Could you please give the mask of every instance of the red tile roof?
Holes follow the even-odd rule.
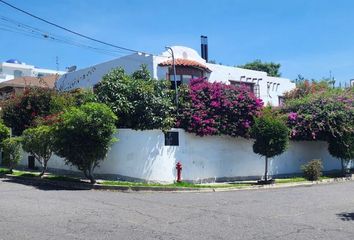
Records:
[[[196,61],[192,60],[178,58],[176,59],[175,60],[175,65],[178,66],[190,67],[199,68],[204,70],[208,72],[212,72],[211,71],[207,66]],[[168,60],[163,62],[162,62],[158,65],[161,66],[171,66],[172,64],[172,60]]]
[[[5,81],[0,83],[0,88],[7,87],[34,87],[50,88],[54,88],[56,80],[59,78],[59,75],[53,74],[54,75],[49,75],[41,77],[21,77],[15,78],[11,80]]]

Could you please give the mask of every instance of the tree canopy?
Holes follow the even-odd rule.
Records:
[[[247,64],[237,66],[237,67],[247,69],[253,70],[266,72],[268,75],[269,76],[276,77],[280,77],[281,75],[281,73],[279,71],[281,66],[282,65],[271,62],[262,62],[261,60],[257,59],[252,62],[246,63]]]
[[[59,118],[59,120],[55,125],[54,133],[55,137],[54,152],[59,156],[64,158],[67,164],[75,165],[79,170],[83,171],[86,177],[94,184],[95,180],[93,174],[94,169],[98,166],[100,162],[104,160],[111,145],[116,139],[112,136],[116,131],[115,124],[117,118],[113,112],[105,104],[97,103],[87,103],[78,107],[73,107],[64,112]]]
[[[19,137],[12,137],[6,139],[2,141],[1,145],[3,153],[4,153],[2,161],[2,164],[8,167],[11,174],[13,172],[13,168],[18,164],[21,158],[21,143],[22,139]]]
[[[138,130],[155,129],[170,129],[174,124],[174,119],[173,115],[174,111],[174,107],[170,91],[170,86],[168,81],[156,80],[150,78],[140,79],[140,77],[149,77],[149,76],[144,69],[138,71],[132,74],[133,76],[126,74],[122,68],[117,68],[104,76],[102,82],[97,86],[96,93],[99,101],[108,105],[116,115],[118,118],[116,125],[120,128],[130,128]]]
[[[33,128],[29,128],[24,131],[22,135],[22,149],[34,156],[35,159],[40,163],[42,167],[42,171],[39,176],[43,176],[47,169],[47,165],[52,155],[54,147],[54,140],[53,127],[44,125],[38,126]]]
[[[285,123],[269,109],[265,109],[262,116],[255,119],[255,122],[251,129],[251,137],[255,139],[253,146],[254,153],[258,154],[265,157],[265,170],[264,179],[266,183],[268,180],[268,159],[281,154],[287,149],[289,141],[289,131]]]

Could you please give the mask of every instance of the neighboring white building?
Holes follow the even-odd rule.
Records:
[[[10,80],[21,77],[43,77],[49,75],[61,75],[67,72],[62,71],[59,71],[47,69],[38,68],[32,65],[29,65],[22,62],[18,60],[12,59],[10,59],[5,62],[0,63],[0,82],[4,82],[5,81]]]
[[[176,71],[178,84],[183,83],[188,83],[191,78],[200,77],[205,77],[212,82],[217,81],[236,85],[241,84],[245,84],[259,97],[265,102],[265,104],[269,103],[274,106],[278,106],[282,99],[283,93],[294,88],[295,84],[288,79],[275,77],[269,77],[266,72],[256,71],[229,66],[208,63],[193,49],[181,46],[172,47],[175,58]],[[141,53],[136,53],[76,71],[64,74],[56,83],[56,87],[61,90],[69,90],[77,88],[87,88],[92,87],[101,81],[102,77],[114,68],[121,67],[129,74],[139,69],[142,64],[146,64],[148,69],[151,73],[153,78],[158,79],[165,79],[173,81],[172,59],[170,51],[165,51],[161,55],[155,56]]]

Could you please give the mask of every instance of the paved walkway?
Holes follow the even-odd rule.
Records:
[[[250,239],[347,239],[354,239],[354,181],[335,184],[305,187],[243,191],[204,193],[195,193],[191,192],[183,193],[137,192],[127,193],[119,192],[82,190],[72,191],[52,188],[48,186],[33,187],[7,181],[0,179],[0,239],[35,239],[39,240],[58,239],[125,239]]]

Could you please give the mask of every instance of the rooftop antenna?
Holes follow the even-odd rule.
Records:
[[[57,55],[56,58],[56,70],[59,71],[59,59]]]
[[[77,68],[77,66],[76,65],[72,65],[74,66],[66,67],[67,72],[72,72],[76,70]]]

